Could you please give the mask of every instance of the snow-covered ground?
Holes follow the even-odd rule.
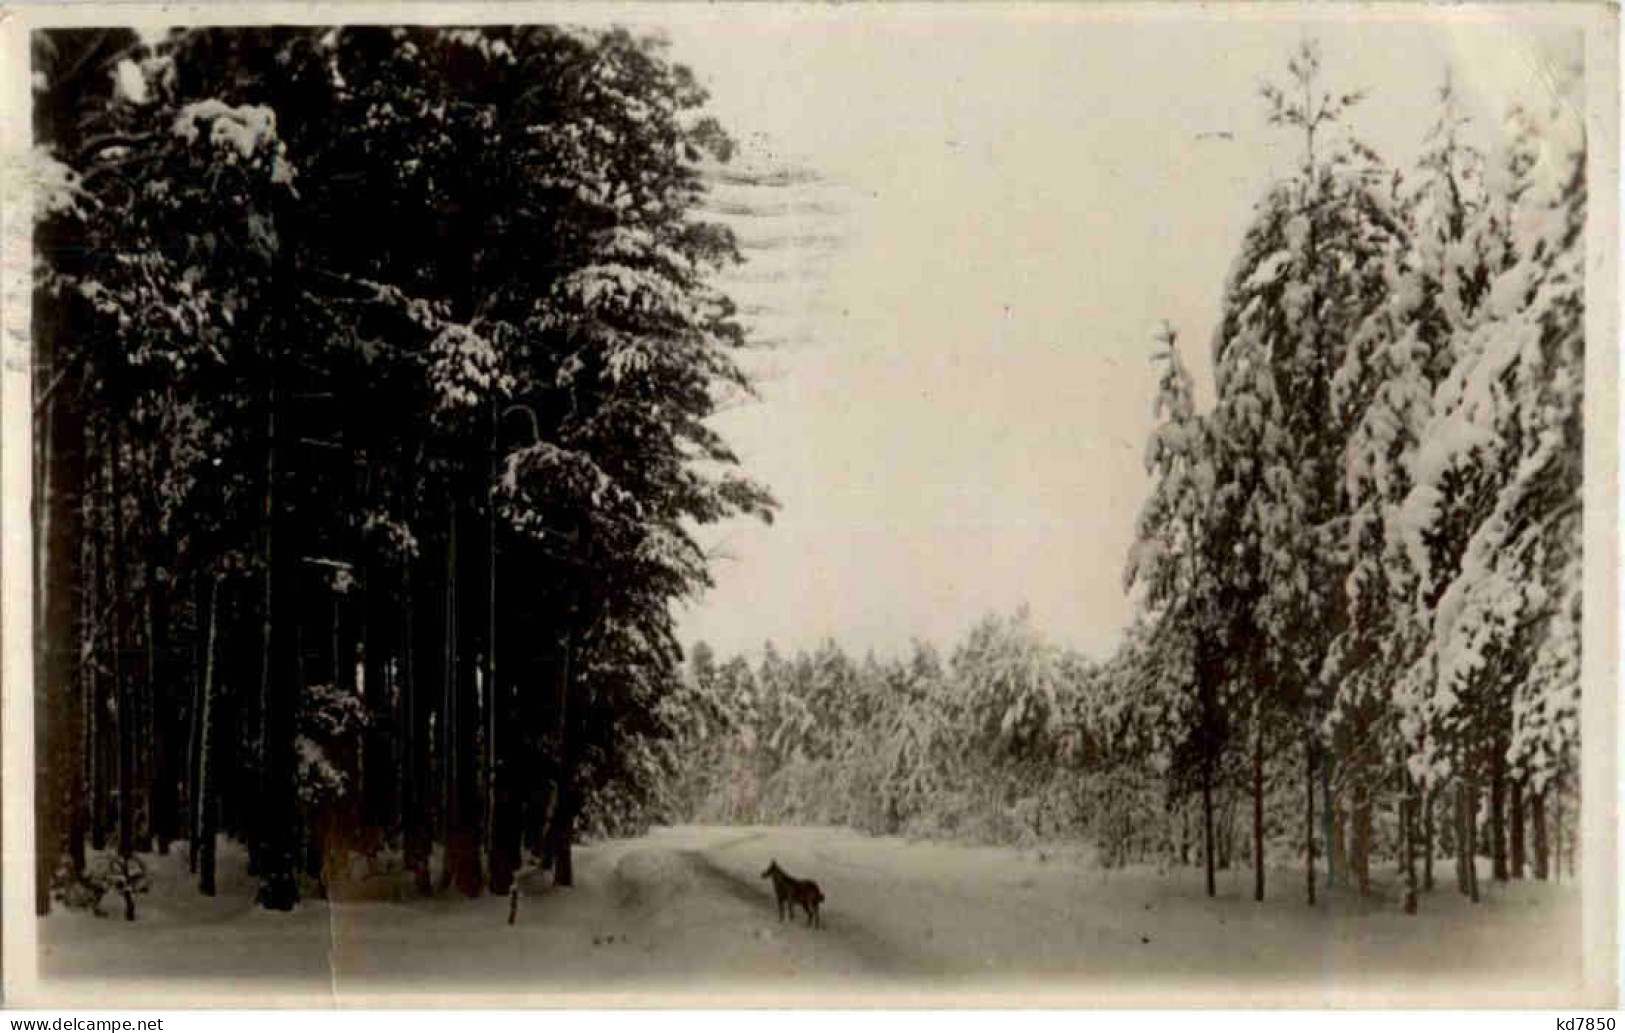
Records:
[[[1016,991],[1006,1002],[1170,1006],[1189,1003],[1297,1005],[1449,1003],[1472,1007],[1572,1003],[1581,996],[1580,909],[1577,885],[1495,884],[1476,908],[1442,884],[1415,918],[1403,915],[1392,899],[1363,900],[1340,892],[1319,909],[1304,906],[1301,871],[1272,871],[1271,900],[1253,904],[1250,871],[1221,872],[1219,897],[1205,898],[1199,869],[1100,869],[1080,853],[962,847],[865,836],[842,829],[681,827],[578,849],[575,888],[552,890],[545,875],[528,876],[516,925],[507,925],[507,898],[414,897],[395,874],[358,880],[333,903],[311,900],[289,915],[255,909],[239,854],[223,846],[221,895],[198,897],[185,876],[184,852],[152,861],[155,877],[135,923],[58,911],[41,924],[41,1002],[79,1000],[96,990],[122,1002],[199,1003],[218,994],[244,1003],[373,1003],[386,996],[414,1005],[471,993],[506,1003],[692,1003],[701,997],[830,1005],[857,995],[923,1005]],[[825,889],[825,929],[778,921],[769,883],[759,876],[771,859]]]

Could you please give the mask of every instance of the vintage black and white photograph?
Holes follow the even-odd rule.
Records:
[[[1035,1002],[1088,1006],[1616,1006],[1617,36],[1612,6],[678,5],[246,8],[241,16],[149,8],[22,9],[9,28],[5,351],[5,973],[8,1003],[621,1005]]]

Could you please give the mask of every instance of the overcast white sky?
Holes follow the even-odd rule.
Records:
[[[775,527],[738,523],[705,534],[731,556],[716,565],[717,588],[681,616],[684,643],[702,638],[724,652],[809,646],[831,635],[852,651],[897,652],[917,637],[950,646],[983,614],[1030,604],[1035,621],[1055,640],[1103,656],[1116,642],[1130,614],[1120,576],[1146,483],[1140,464],[1155,384],[1149,337],[1164,317],[1174,322],[1203,387],[1211,380],[1207,352],[1223,280],[1256,197],[1292,156],[1293,141],[1263,124],[1258,82],[1281,74],[1287,54],[1307,33],[1322,42],[1330,89],[1371,91],[1353,122],[1359,135],[1394,162],[1408,162],[1437,113],[1435,95],[1449,64],[1487,141],[1511,97],[1548,98],[1554,57],[1578,54],[1578,37],[1506,23],[1319,23],[1176,18],[1104,19],[1082,8],[989,7],[940,15],[834,6],[798,16],[764,6],[664,27],[677,58],[712,88],[714,112],[745,146],[744,166],[811,168],[819,180],[783,188],[719,187],[718,209],[765,208],[772,214],[736,220],[752,259],[729,284],[776,347],[760,403],[726,412],[717,422],[785,507]]]

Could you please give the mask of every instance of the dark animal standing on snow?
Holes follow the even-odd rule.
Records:
[[[825,898],[817,883],[811,880],[800,880],[791,876],[778,866],[775,859],[761,877],[772,879],[777,900],[779,920],[783,921],[787,913],[792,915],[796,906],[802,907],[807,914],[807,925],[822,928],[819,906]]]

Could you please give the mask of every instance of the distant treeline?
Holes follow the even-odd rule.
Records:
[[[1153,662],[1137,639],[1104,664],[1044,640],[1025,613],[985,619],[947,656],[920,642],[906,659],[854,658],[834,642],[786,656],[769,644],[759,655],[719,658],[705,642],[691,648],[682,692],[666,704],[680,714],[682,775],[661,799],[660,818],[708,823],[844,825],[875,834],[1040,849],[1085,848],[1094,862],[1110,867],[1136,863],[1201,865],[1205,854],[1201,787],[1158,742],[1153,713],[1138,702]],[[1497,822],[1484,810],[1473,849],[1493,862],[1498,840],[1507,860],[1507,877],[1546,879],[1574,866],[1579,830],[1575,785],[1569,781]],[[1363,845],[1358,839],[1351,786],[1336,783],[1329,825],[1334,878],[1371,892],[1403,891],[1402,868],[1384,880],[1373,861],[1402,862],[1399,822],[1393,806],[1375,810]],[[1219,871],[1252,863],[1250,753],[1237,741],[1214,761],[1214,867]],[[1302,786],[1288,764],[1272,765],[1264,789],[1264,857],[1274,867],[1302,861]],[[1427,848],[1435,860],[1457,858],[1466,839],[1442,810]]]

